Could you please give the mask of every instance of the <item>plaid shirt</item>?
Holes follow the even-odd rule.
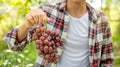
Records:
[[[90,67],[113,67],[113,53],[112,40],[110,28],[108,17],[103,13],[93,8],[87,3],[87,5],[89,16],[89,31],[88,35],[89,33],[88,39],[89,37],[89,57]],[[48,22],[49,24],[49,30],[58,32],[64,42],[67,37],[67,31],[69,27],[69,24],[70,18],[67,14],[65,10],[66,2],[67,1],[63,1],[63,2],[58,3],[55,5],[44,5],[40,6],[41,9],[46,12],[48,17],[50,17],[50,21]],[[17,33],[19,26],[16,26],[12,31],[8,32],[6,36],[5,35],[5,40],[8,44],[9,48],[14,51],[19,51],[23,49],[26,45],[26,44],[31,42],[32,35],[35,31],[36,29],[40,27],[41,26],[32,27],[29,31],[27,37],[20,43],[18,42],[16,38],[17,38]],[[36,65],[34,66],[39,67],[43,67],[44,64],[46,60],[43,57],[39,56],[38,57],[36,61]],[[57,52],[58,57],[61,56],[63,47],[58,47],[60,48],[56,48],[58,49],[58,54]],[[56,67],[56,64],[52,63],[49,63],[47,67]]]

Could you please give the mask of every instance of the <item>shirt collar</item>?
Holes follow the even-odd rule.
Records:
[[[88,11],[90,20],[89,18],[89,20],[93,22],[94,23],[96,23],[96,21],[99,16],[99,12],[90,5],[87,3],[87,7]],[[61,10],[65,12],[66,10],[66,0],[64,0],[60,3],[59,4],[59,10]]]

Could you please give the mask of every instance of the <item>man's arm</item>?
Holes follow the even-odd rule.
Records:
[[[26,45],[27,43],[31,41],[32,35],[32,34],[34,31],[33,30],[35,29],[32,29],[32,26],[39,26],[45,22],[47,19],[48,21],[48,18],[44,12],[40,9],[40,11],[38,8],[37,10],[33,10],[28,14],[26,15],[26,19],[25,23],[24,23],[20,26],[19,27],[15,27],[13,30],[8,33],[7,34],[4,39],[5,39],[5,40],[8,44],[9,48],[14,51],[19,51],[23,49]]]
[[[45,13],[40,9],[35,9],[37,10],[31,10],[29,14],[26,15],[26,19],[24,24],[23,22],[23,26],[22,24],[18,30],[18,35],[17,40],[20,42],[25,38],[29,29],[33,26],[38,26],[42,24],[46,21],[48,20],[48,19]]]
[[[29,28],[24,25],[21,25],[18,30],[17,35],[17,41],[20,42],[24,40],[27,35],[27,34],[29,30]],[[22,35],[21,36],[21,34],[22,34]]]
[[[28,42],[31,42],[29,41],[28,40],[27,38],[29,37],[30,39],[30,36],[27,36],[27,34],[23,41],[19,42],[17,39],[18,35],[18,30],[20,27],[21,26],[17,26],[14,28],[9,32],[5,35],[4,39],[7,43],[9,48],[14,51],[20,51],[25,47]],[[28,31],[28,33],[29,33],[29,32]],[[30,34],[31,34],[31,33],[30,32]]]

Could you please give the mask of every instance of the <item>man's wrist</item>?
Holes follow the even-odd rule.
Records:
[[[33,26],[30,26],[27,20],[23,23],[23,27],[27,28],[25,29],[29,29]]]
[[[25,23],[21,25],[22,29],[28,30],[32,27],[30,27],[26,24]]]

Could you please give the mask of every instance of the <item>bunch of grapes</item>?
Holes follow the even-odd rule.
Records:
[[[47,61],[49,64],[50,62],[57,63],[58,61],[58,59],[56,53],[57,55],[57,47],[63,46],[63,43],[60,38],[59,34],[58,34],[55,32],[47,30],[43,27],[42,27],[38,29],[37,29],[35,33],[34,32],[32,40],[35,41],[36,45],[36,47],[39,51],[40,52],[39,55],[42,55]]]

